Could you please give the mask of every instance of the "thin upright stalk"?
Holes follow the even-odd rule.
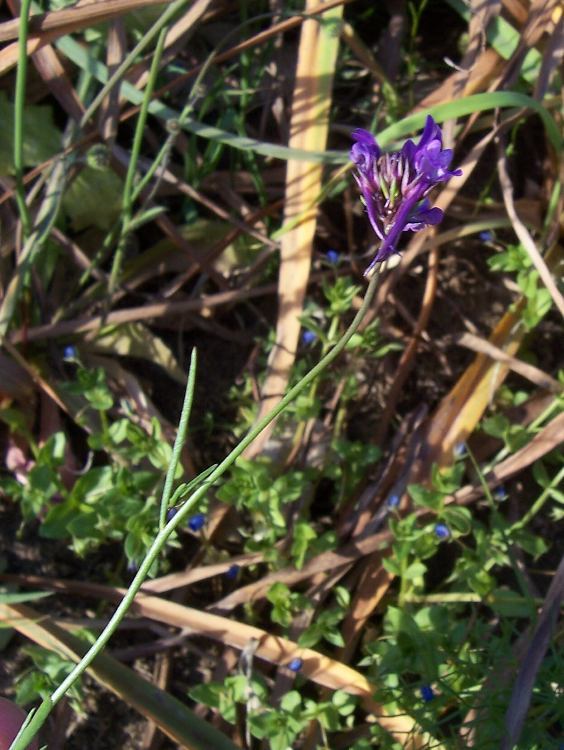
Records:
[[[27,45],[29,21],[29,15],[31,0],[21,0],[20,21],[18,44],[18,63],[17,67],[14,112],[14,157],[15,179],[15,194],[23,230],[24,240],[29,236],[31,229],[31,220],[29,210],[26,202],[24,182],[24,157],[23,153],[24,143],[24,116],[27,70]]]
[[[152,62],[148,81],[144,93],[143,100],[137,121],[131,153],[123,191],[122,224],[120,240],[114,258],[110,275],[108,300],[111,300],[120,275],[127,239],[130,232],[130,226],[133,210],[133,194],[134,180],[136,172],[149,110],[149,106],[156,82],[160,62],[168,29],[166,27],[161,30],[157,43]]]
[[[55,706],[94,660],[100,654],[123,619],[152,567],[173,531],[182,524],[212,485],[234,464],[237,459],[268,425],[275,420],[294,399],[327,367],[337,358],[359,327],[370,307],[375,295],[378,283],[379,273],[375,273],[369,284],[362,304],[346,332],[330,351],[293,387],[286,394],[275,408],[252,427],[248,433],[231,452],[209,475],[185,501],[178,511],[157,534],[127,591],[108,623],[93,645],[49,698],[45,699],[36,711],[28,716],[26,723],[8,750],[24,750],[39,730]],[[187,423],[179,426],[179,436],[176,441],[182,443],[186,438]],[[191,388],[189,379],[187,391]]]

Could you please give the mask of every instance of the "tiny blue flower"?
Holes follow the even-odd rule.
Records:
[[[138,567],[137,563],[133,560],[129,560],[127,566],[127,568],[128,572],[132,573],[136,573],[138,571]]]
[[[176,507],[171,507],[167,510],[166,517],[167,522],[168,522],[176,515],[177,511]]]
[[[196,532],[200,531],[206,523],[206,519],[204,513],[198,513],[190,518],[188,522],[188,526],[191,531]]]
[[[433,700],[435,696],[433,689],[430,685],[422,685],[420,689],[420,693],[422,698],[424,702],[429,702]]]
[[[226,572],[225,574],[227,578],[231,579],[235,579],[237,576],[240,569],[240,566],[236,564],[232,564]]]
[[[287,668],[294,672],[299,672],[301,669],[303,665],[303,661],[301,658],[297,657],[290,661]]]
[[[340,257],[340,253],[337,250],[333,249],[329,249],[326,254],[326,258],[329,263],[333,265],[336,265],[339,261]]]
[[[454,447],[454,455],[458,458],[463,456],[466,452],[466,444],[463,442],[458,442]]]
[[[507,491],[504,485],[500,485],[495,488],[493,492],[493,496],[496,501],[500,502],[504,501],[507,497]]]
[[[488,230],[479,233],[479,238],[484,242],[490,242],[494,239],[494,235],[492,231]]]
[[[317,336],[314,332],[309,330],[305,330],[302,334],[302,343],[305,345],[309,345],[313,344],[316,340]]]
[[[72,345],[69,345],[64,348],[63,355],[63,359],[66,361],[72,361],[77,358],[78,354],[76,347]]]
[[[437,523],[434,530],[437,537],[442,540],[447,539],[450,535],[450,530],[446,524],[442,523]]]
[[[386,503],[388,508],[394,508],[398,506],[400,502],[400,498],[398,494],[394,493],[387,498]]]

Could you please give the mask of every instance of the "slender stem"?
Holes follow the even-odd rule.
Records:
[[[131,153],[123,191],[123,201],[121,225],[121,235],[114,258],[110,275],[108,300],[110,300],[115,290],[121,270],[133,208],[133,185],[141,149],[151,99],[155,86],[167,32],[167,26],[161,30],[157,43],[152,62],[148,81],[144,91],[144,95],[136,125]]]
[[[104,648],[123,619],[157,558],[172,533],[184,520],[212,485],[234,464],[236,460],[267,426],[279,416],[283,411],[326,367],[330,365],[343,350],[362,322],[375,296],[379,274],[377,272],[370,281],[362,304],[346,332],[333,348],[294,386],[290,389],[277,406],[254,426],[232,451],[214,470],[186,501],[164,528],[160,529],[130,586],[108,623],[93,645],[49,698],[45,699],[34,714],[18,739],[13,742],[8,750],[24,750],[39,730],[54,707]],[[178,432],[177,440],[184,442],[187,423]]]
[[[505,544],[509,562],[523,596],[527,601],[531,610],[531,614],[534,615],[534,603],[526,580],[514,557],[509,530],[505,530],[503,524],[499,523],[499,530]],[[499,512],[497,508],[488,484],[482,471],[472,451],[467,447],[468,454],[478,476],[493,516],[499,518]]]
[[[162,530],[166,523],[166,515],[172,493],[172,489],[177,467],[180,459],[180,455],[185,442],[189,419],[192,407],[195,383],[197,364],[197,351],[193,348],[190,362],[190,366],[187,385],[177,433],[172,453],[170,464],[167,471],[161,501],[160,510],[159,529]]]
[[[552,490],[556,487],[558,487],[564,478],[564,469],[561,470],[544,490],[539,497],[520,520],[513,524],[508,530],[508,534],[510,535],[516,531],[519,531],[525,528],[536,514],[541,510],[543,506],[549,498]]]
[[[29,236],[31,229],[31,219],[25,196],[24,177],[24,158],[23,154],[24,140],[24,115],[27,69],[27,46],[29,19],[31,0],[22,0],[20,14],[20,20],[18,46],[18,63],[17,68],[14,113],[14,157],[15,179],[15,194],[22,224],[24,239]]]
[[[80,127],[83,128],[87,123],[90,118],[116,83],[120,80],[128,69],[157,34],[166,26],[170,23],[176,13],[186,4],[187,0],[175,0],[160,16],[139,42],[128,54],[120,65],[112,74],[105,83],[103,87],[85,111],[80,122]]]
[[[167,29],[163,28],[159,36],[155,50],[151,66],[148,80],[144,92],[144,96],[137,121],[127,174],[125,179],[124,192],[124,211],[131,213],[132,207],[132,202],[133,184],[138,162],[147,119],[150,101],[155,87],[161,58],[163,52]]]

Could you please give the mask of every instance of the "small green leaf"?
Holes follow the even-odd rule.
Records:
[[[29,167],[36,166],[49,159],[61,150],[61,135],[54,123],[52,108],[48,106],[25,105],[24,114],[24,131],[23,152],[24,166]],[[0,121],[2,125],[2,137],[0,141],[0,175],[5,176],[14,172],[13,158],[14,148],[13,136],[14,106],[7,98],[6,94],[3,90],[0,94]]]
[[[70,219],[76,231],[80,231],[88,227],[93,226],[106,231],[112,227],[119,217],[122,207],[122,199],[123,187],[121,179],[111,170],[100,171],[86,165],[71,183],[63,198],[63,207]]]
[[[290,691],[284,695],[281,701],[281,708],[285,711],[290,712],[297,708],[301,705],[302,699],[300,693],[294,690]]]

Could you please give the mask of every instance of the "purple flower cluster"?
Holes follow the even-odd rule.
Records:
[[[355,141],[349,156],[356,166],[355,178],[359,186],[371,225],[381,241],[379,251],[366,270],[364,275],[369,276],[377,263],[384,261],[394,253],[401,233],[405,231],[418,231],[430,225],[437,225],[443,218],[443,210],[431,206],[427,196],[434,186],[462,173],[460,169],[452,171],[447,170],[452,158],[452,149],[443,149],[441,129],[429,115],[422,135],[418,145],[408,139],[399,152],[383,154],[372,133],[361,129],[353,131],[352,136]]]

